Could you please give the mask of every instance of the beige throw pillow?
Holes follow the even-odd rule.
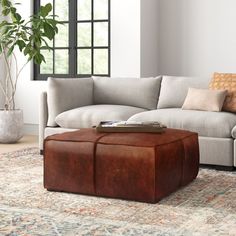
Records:
[[[226,95],[227,91],[225,90],[211,90],[203,89],[189,88],[188,91],[186,98],[182,107],[182,109],[193,110],[213,111],[221,111]]]

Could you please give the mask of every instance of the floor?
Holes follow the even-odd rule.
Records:
[[[12,144],[0,144],[0,154],[2,153],[15,151],[17,150],[26,148],[31,147],[38,147],[38,136],[32,135],[25,135],[18,143]]]

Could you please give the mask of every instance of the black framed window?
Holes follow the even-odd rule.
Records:
[[[49,76],[62,77],[88,77],[92,75],[106,76],[110,76],[110,0],[35,0],[34,10],[37,12],[41,5],[51,3],[53,7],[53,15],[58,16],[55,18],[64,24],[59,25],[59,32],[52,41],[48,41],[48,43],[52,49],[50,50],[41,50],[46,60],[46,63],[43,62],[40,66],[34,64],[34,76],[35,80],[46,80]]]

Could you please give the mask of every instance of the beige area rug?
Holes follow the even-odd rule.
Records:
[[[33,148],[0,155],[0,235],[51,235],[99,235],[103,236],[108,235],[172,235],[174,236],[185,235],[189,236],[194,235],[236,235],[236,173],[201,169],[197,179],[191,184],[166,198],[157,204],[149,204],[120,200],[100,198],[66,193],[48,192],[43,187],[43,160],[37,149]]]

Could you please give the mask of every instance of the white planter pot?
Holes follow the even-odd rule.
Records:
[[[23,137],[23,111],[21,110],[12,110],[8,111],[4,110],[0,110],[0,143],[14,143],[16,142]]]

